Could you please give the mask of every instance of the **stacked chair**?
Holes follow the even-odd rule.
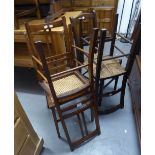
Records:
[[[58,123],[61,123],[69,145],[71,150],[73,150],[78,146],[87,140],[95,136],[100,134],[100,127],[97,112],[96,100],[94,91],[93,76],[93,62],[94,50],[98,34],[99,29],[93,29],[92,37],[90,41],[89,54],[85,53],[82,49],[80,50],[84,55],[88,57],[88,64],[81,65],[81,64],[76,58],[76,53],[72,45],[73,45],[71,26],[69,25],[67,29],[65,18],[63,18],[60,21],[43,24],[37,25],[30,25],[27,23],[25,24],[26,28],[26,32],[25,36],[27,40],[27,42],[32,58],[37,75],[40,84],[44,90],[46,95],[48,108],[52,110],[54,120],[57,133],[59,138],[61,138]],[[66,51],[64,53],[57,55],[49,55],[50,52],[53,53],[52,48],[52,28],[58,27],[63,26],[64,30],[64,39],[66,47]],[[65,121],[65,120],[77,115],[79,127],[81,131],[81,136],[78,140],[74,141],[71,140],[70,134]],[[90,109],[91,113],[91,120],[95,119],[95,129],[90,132],[87,127],[85,116],[85,111]],[[89,71],[89,79],[85,78],[78,70],[87,67]],[[41,36],[38,41],[39,36]],[[55,114],[58,113],[58,115]]]
[[[93,66],[93,74],[95,83],[95,87],[98,105],[99,106],[101,106],[102,100],[103,97],[107,97],[112,96],[118,93],[120,93],[120,100],[119,104],[116,105],[105,110],[99,110],[98,113],[101,114],[107,114],[112,112],[115,111],[120,108],[124,108],[124,98],[127,79],[128,79],[133,63],[136,53],[134,45],[132,42],[116,32],[117,30],[118,14],[115,15],[115,20],[114,24],[113,33],[111,36],[107,37],[103,41],[100,35],[98,35],[94,54],[95,53],[96,53],[94,57]],[[94,10],[93,12],[87,13],[83,13],[79,16],[75,18],[72,17],[70,18],[76,46],[83,48],[84,45],[90,45],[90,40],[92,37],[92,33],[87,33],[87,36],[83,31],[83,26],[85,21],[87,20],[91,20],[93,24],[89,26],[91,26],[96,25],[96,18]],[[132,45],[132,47],[129,53],[126,53],[122,50],[116,45],[116,38],[118,37],[123,39],[127,42]],[[105,55],[104,46],[105,42],[111,42],[110,50],[108,55]],[[114,85],[113,90],[109,92],[105,92],[105,88],[110,84],[114,81],[115,81]],[[87,63],[88,59],[86,57],[85,60],[83,55],[80,55],[78,60],[84,64]],[[117,89],[117,85],[119,77],[121,77],[122,75],[122,83],[121,87]],[[128,59],[126,61],[126,66],[122,66],[122,60],[126,59],[124,58]],[[119,55],[115,55],[115,49],[120,53]],[[87,70],[83,73],[87,73]],[[105,81],[109,81],[106,84]],[[135,39],[137,38],[132,38]]]
[[[82,21],[89,17],[94,24],[95,18],[94,12],[90,16],[87,13],[76,18],[71,18],[71,24],[67,26],[65,17],[58,21],[46,23],[38,25],[33,25],[25,24],[26,30],[25,36],[27,40],[27,44],[32,57],[32,58],[39,82],[45,92],[48,107],[52,112],[57,133],[59,138],[61,137],[59,129],[59,122],[61,123],[68,143],[72,151],[84,142],[95,136],[100,134],[100,128],[98,116],[98,113],[103,114],[111,112],[124,107],[124,99],[126,84],[128,78],[136,55],[136,49],[139,44],[141,30],[140,25],[136,25],[133,37],[133,43],[116,32],[118,15],[117,14],[113,33],[111,37],[106,37],[107,30],[95,28],[96,25],[93,26],[89,34],[90,35],[82,35]],[[64,29],[64,39],[66,50],[61,54],[56,54],[52,49],[52,28],[59,27],[62,26]],[[115,95],[120,92],[120,103],[117,105],[105,111],[97,111],[97,105],[100,106],[102,101],[102,97]],[[66,124],[66,120],[71,118],[76,115],[81,133],[81,137],[76,140],[71,140],[71,136]],[[115,45],[116,39],[116,34],[132,44],[131,49],[129,53],[124,53],[120,48]],[[95,121],[95,129],[92,131],[88,130],[88,126],[85,117],[85,111],[89,109],[91,113],[91,121]],[[104,46],[107,41],[111,41],[111,45],[109,55],[104,55]],[[105,88],[115,79],[114,89],[110,92],[104,92]],[[121,88],[117,88],[117,81],[120,76],[122,76],[122,81]],[[122,64],[121,58],[127,58],[125,68]],[[114,48],[120,52],[120,55],[114,55]],[[83,49],[85,45],[89,46],[89,50],[87,51]],[[85,69],[87,72],[87,76],[82,74]],[[105,83],[106,80],[110,80],[106,84]]]

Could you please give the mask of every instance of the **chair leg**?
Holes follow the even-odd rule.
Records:
[[[78,113],[77,116],[80,128],[82,137],[84,137],[84,133],[81,120],[80,117],[80,115]]]
[[[57,119],[56,117],[55,108],[50,109],[52,110],[53,117],[56,129],[58,137],[60,138],[60,133]]]
[[[100,80],[100,86],[98,95],[97,99],[98,97],[97,103],[98,101],[98,106],[101,106],[102,100],[102,89],[104,85],[104,80]]]
[[[94,120],[93,108],[90,108],[91,118],[91,122],[95,121]]]
[[[93,95],[93,99],[94,99],[93,103],[90,108],[93,110],[94,118],[95,118],[96,130],[98,131],[98,135],[102,134],[101,133],[99,122],[99,120],[97,110],[97,104],[95,103],[96,101],[96,97],[94,93]]]
[[[115,80],[114,90],[118,89],[117,88],[118,81],[119,77],[116,77]],[[122,59],[119,60],[120,66],[122,63]]]
[[[88,135],[88,131],[85,118],[84,112],[81,112],[83,122],[85,130],[86,135]]]
[[[117,88],[118,81],[119,77],[116,77],[115,79],[114,90],[118,89]]]
[[[49,108],[49,107],[48,104],[49,106],[48,102],[48,98],[46,92],[44,91],[45,96],[46,98],[47,108]]]
[[[98,135],[102,134],[101,133],[99,122],[98,114],[97,111],[97,107],[95,103],[91,106],[93,106],[93,111],[95,119],[96,126],[97,132],[98,130]]]
[[[124,99],[126,86],[127,78],[127,76],[125,76],[123,77],[122,86],[121,95],[120,100],[120,104],[122,110],[124,107]]]
[[[61,110],[58,108],[58,112],[62,126],[67,139],[68,143],[70,147],[70,150],[73,151],[74,149],[72,145],[70,137],[65,123],[64,119],[63,119]]]

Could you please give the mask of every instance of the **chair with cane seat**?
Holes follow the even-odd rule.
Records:
[[[90,32],[85,38],[84,35],[85,37],[83,30],[84,20],[88,19],[92,21],[93,25],[92,23],[90,30],[91,28],[92,30],[93,26],[96,26],[96,21],[95,12],[92,12],[88,13],[84,13],[79,16],[75,18],[72,17],[70,18],[72,27],[74,33],[74,37],[75,43],[78,47],[84,48],[85,45],[89,45],[89,41],[91,37],[91,30]],[[113,34],[109,37],[106,36],[104,42],[110,42],[111,45],[109,51],[108,55],[105,57],[112,57],[114,52],[112,51],[114,50],[113,46],[116,36],[117,25],[118,19],[118,14],[115,15],[115,20],[113,30]],[[95,72],[94,73],[94,79],[96,79],[96,68],[98,53],[98,48],[100,40],[100,36],[98,36],[96,46],[95,48],[94,63],[93,67]],[[111,82],[114,80],[115,81],[113,90],[114,89],[115,90],[117,89],[118,77],[114,77],[112,81]],[[81,55],[77,58],[82,62],[87,63],[87,59],[84,60],[84,59],[83,55]],[[115,61],[113,60],[111,60],[104,63],[108,63],[110,62],[115,63]],[[119,61],[120,64],[117,65],[120,66],[121,62],[122,61]],[[86,70],[86,72],[84,74],[88,72]],[[97,90],[100,88],[96,88]],[[103,76],[105,76],[104,74]],[[104,73],[105,75],[105,72]],[[101,75],[102,77],[102,74]]]
[[[131,50],[129,54],[124,53],[124,51],[120,49],[120,48],[116,46],[116,35],[126,40],[128,43],[132,44],[132,42],[116,32],[117,28],[118,14],[116,14],[115,19],[115,23],[112,37],[110,38],[106,38],[103,40],[99,35],[98,38],[98,44],[96,44],[96,48],[97,52],[94,57],[93,66],[93,73],[95,81],[96,94],[97,98],[98,105],[100,106],[102,101],[102,97],[106,97],[114,95],[120,92],[121,92],[120,102],[121,103],[111,108],[107,109],[103,111],[97,111],[101,114],[106,114],[114,111],[120,108],[124,108],[124,98],[126,82],[129,74],[130,74],[128,67],[132,67],[132,63],[131,63],[134,59],[135,55],[135,51]],[[77,19],[79,18],[71,18],[72,30],[73,28],[75,42],[78,46],[78,36],[82,36],[81,33],[82,29],[81,28],[83,18]],[[113,90],[105,93],[103,95],[102,91],[114,80],[115,80],[115,82]],[[105,42],[108,42],[106,41],[111,41],[110,51],[108,55],[105,55],[104,46]],[[118,89],[117,88],[118,79],[121,75],[123,76],[122,87]],[[122,66],[122,59],[120,59],[124,57],[127,58],[127,64],[131,64],[126,66],[127,67]],[[114,49],[118,50],[121,54],[122,55],[115,56],[114,53]],[[78,22],[79,24],[79,29],[76,29],[77,23],[76,25],[74,24]],[[85,59],[83,64],[87,63],[87,59]],[[105,83],[106,80],[109,80],[106,84]],[[79,35],[76,35],[77,32]]]
[[[72,37],[72,32],[69,24],[69,29],[64,36],[65,43],[66,47],[66,51],[62,54],[50,56],[46,56],[45,54],[44,44],[46,43],[50,50],[52,40],[51,41],[42,43],[43,42],[37,41],[32,39],[32,35],[31,30],[40,30],[42,34],[43,34],[50,40],[52,34],[52,30],[50,25],[52,25],[52,28],[62,25],[65,30],[66,24],[64,18],[62,21],[49,23],[48,24],[37,27],[37,25],[26,25],[27,33],[28,44],[31,51],[32,58],[34,63],[36,72],[39,78],[39,82],[45,92],[47,99],[48,106],[52,111],[58,137],[60,137],[59,127],[58,123],[61,122],[65,134],[69,145],[72,151],[78,146],[89,139],[95,136],[100,134],[100,129],[99,122],[97,114],[97,110],[95,102],[96,100],[95,98],[92,70],[93,51],[94,51],[96,36],[97,38],[98,29],[94,29],[89,52],[88,59],[89,59],[88,64],[76,66],[77,63],[74,50],[71,46],[73,44]],[[71,139],[69,131],[65,122],[65,120],[70,118],[77,115],[78,122],[82,137],[75,141]],[[87,109],[91,109],[92,113],[90,113],[94,116],[95,122],[95,130],[90,132],[88,129],[85,118],[85,113],[84,113]],[[86,65],[89,69],[89,79],[87,79],[81,74],[77,71],[81,68],[86,67]],[[58,115],[59,116],[55,115],[57,110]],[[72,104],[68,104],[69,101]],[[67,43],[66,38],[68,41]]]
[[[97,111],[101,114],[106,114],[114,111],[120,108],[124,108],[124,100],[126,84],[131,71],[136,54],[136,47],[141,45],[139,43],[141,32],[140,24],[138,25],[136,25],[133,38],[133,42],[132,42],[126,38],[121,35],[117,33],[115,34],[118,36],[122,38],[131,45],[131,48],[129,52],[127,53],[122,50],[117,46],[116,47],[115,39],[113,42],[113,48],[118,49],[116,50],[120,53],[118,55],[108,56],[109,57],[104,56],[104,45],[103,47],[104,42],[101,40],[100,40],[98,53],[96,69],[94,69],[94,71],[96,75],[96,88],[100,88],[97,91],[98,101],[99,105],[101,105],[103,96],[104,97],[107,97],[112,96],[120,92],[120,103],[113,107],[105,110],[103,111]],[[105,92],[105,88],[109,85],[114,78],[116,78],[121,77],[122,75],[122,83],[120,87],[121,88],[115,89],[109,92]],[[126,62],[124,65],[120,64],[120,60],[121,58],[123,62],[126,57]],[[110,81],[105,84],[105,81],[110,79]],[[137,21],[138,23],[140,19],[140,16]]]

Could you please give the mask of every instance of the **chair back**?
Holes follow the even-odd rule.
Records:
[[[72,16],[70,19],[71,23],[74,27],[76,35],[79,37],[92,35],[92,29],[97,27],[97,23],[95,10],[93,10],[91,11],[82,13],[78,16],[73,18]]]
[[[96,28],[97,24],[96,18],[96,14],[94,10],[90,10],[89,12],[81,13],[79,16],[75,17],[70,17],[70,20],[73,33],[74,39],[76,46],[79,46],[77,47],[83,48],[83,42],[81,38],[83,37],[87,37],[91,35],[92,37],[93,29],[94,28]],[[84,62],[84,58],[79,52],[77,56],[79,61]]]
[[[71,64],[67,63],[71,61],[71,53],[70,46],[69,44],[70,40],[68,36],[68,31],[65,17],[63,17],[62,20],[57,21],[53,22],[40,24],[32,25],[25,23],[26,31],[26,35],[27,43],[29,50],[29,51],[32,56],[32,60],[38,59],[39,61],[38,53],[36,50],[35,43],[36,41],[40,41],[43,43],[43,47],[45,52],[45,57],[50,60],[48,63],[50,67],[50,73],[56,73],[63,70],[65,68],[69,65]],[[55,41],[55,36],[58,35],[61,37],[63,35],[62,39],[63,41],[62,47],[57,47],[55,43],[58,41],[56,39]],[[34,62],[34,66],[37,67],[38,65],[39,64],[35,62],[37,61],[32,61]],[[59,51],[61,48],[61,54]],[[57,61],[55,60],[59,59],[59,61]],[[59,66],[56,64],[57,62],[59,65]],[[63,30],[64,32],[62,35]]]

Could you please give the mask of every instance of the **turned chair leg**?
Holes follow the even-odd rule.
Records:
[[[94,120],[93,108],[90,109],[91,117],[91,122],[95,121]]]
[[[70,147],[70,150],[73,151],[74,149],[72,144],[71,141],[67,128],[64,120],[62,116],[62,112],[61,114],[60,110],[58,110],[59,115],[62,126],[67,139],[68,143]]]
[[[77,114],[78,121],[81,132],[82,137],[84,137],[84,133],[81,120],[80,117],[80,116],[81,115]]]
[[[93,108],[93,111],[96,124],[96,130],[98,131],[98,135],[102,134],[101,133],[99,122],[99,120],[97,110],[97,105],[95,103],[91,106],[93,106],[92,110]]]
[[[48,104],[49,106],[47,95],[45,91],[44,92],[46,98],[47,108],[49,108],[49,107]]]
[[[88,135],[88,131],[85,118],[84,112],[81,112],[81,114],[83,122],[86,135]]]
[[[97,99],[98,105],[99,106],[101,106],[102,100],[102,89],[104,85],[104,80],[101,80],[100,83],[99,91],[98,96],[98,101]]]
[[[60,139],[60,133],[58,123],[56,116],[55,107],[51,109],[52,111],[54,121],[57,133],[57,134]]]
[[[126,86],[127,78],[127,76],[125,76],[123,77],[122,86],[120,100],[120,104],[122,110],[124,107],[124,99]]]
[[[119,77],[116,77],[115,79],[114,90],[118,89],[117,88],[118,81]]]

